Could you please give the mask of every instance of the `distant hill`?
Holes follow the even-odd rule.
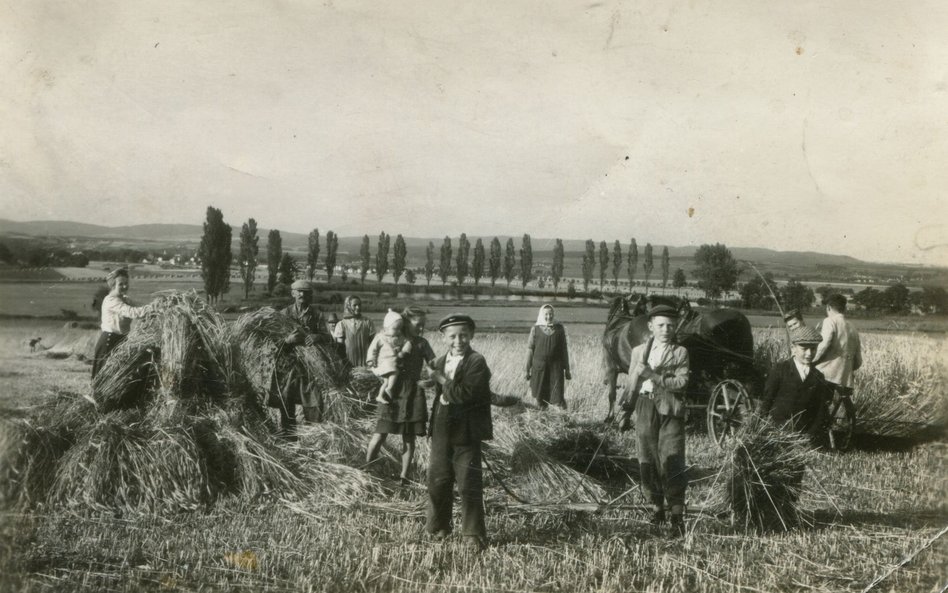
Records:
[[[182,224],[148,224],[112,227],[65,221],[14,221],[0,218],[0,235],[36,236],[78,239],[119,240],[125,242],[143,242],[161,245],[199,244],[203,231],[202,225]],[[765,264],[795,266],[850,266],[867,264],[853,257],[815,252],[783,251],[753,247],[730,247],[735,258]],[[426,246],[430,240],[439,249],[444,237],[428,238],[405,237],[410,257],[423,259]],[[291,251],[306,251],[307,235],[281,231],[284,249]],[[358,254],[362,237],[339,237],[339,250],[341,254]],[[692,258],[697,246],[669,246],[670,257],[679,260]],[[552,252],[553,239],[532,238],[533,250],[539,255]],[[584,250],[585,240],[564,240],[565,252],[580,253]],[[258,233],[262,250],[269,230],[260,228]],[[240,227],[233,227],[233,241],[238,243]],[[370,236],[373,254],[377,240],[377,235]],[[518,252],[521,237],[513,237]],[[490,237],[483,237],[485,247],[489,248]],[[499,236],[502,246],[506,243],[508,236]],[[656,245],[655,258],[659,257],[661,246]],[[456,247],[458,237],[452,237],[452,243]],[[628,243],[623,243],[623,253],[628,249]],[[470,240],[473,245],[477,237],[471,236]],[[643,243],[639,247],[640,255],[644,247]],[[325,237],[325,230],[321,230],[321,236]]]

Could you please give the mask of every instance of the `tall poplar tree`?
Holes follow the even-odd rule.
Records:
[[[250,218],[247,222],[242,225],[240,237],[239,263],[240,269],[240,274],[244,285],[245,295],[245,299],[249,297],[249,293],[253,287],[257,265],[257,259],[259,252],[259,238],[257,234],[257,224],[254,218]]]
[[[390,236],[383,231],[380,233],[377,244],[376,257],[376,274],[379,284],[381,284],[385,274],[388,272],[389,266]]]
[[[212,303],[216,302],[222,294],[228,292],[230,281],[230,266],[233,256],[231,249],[232,228],[224,222],[221,210],[208,206],[206,216],[206,220],[203,226],[204,232],[199,249],[199,255],[201,262],[201,272],[208,300]]]
[[[445,236],[440,251],[440,257],[439,276],[442,281],[442,287],[444,288],[451,273],[451,269],[453,250],[450,237]]]
[[[606,241],[601,241],[599,247],[599,268],[600,290],[604,292],[605,290],[605,281],[609,267],[610,256],[608,247]]]
[[[398,234],[395,240],[393,253],[392,270],[396,289],[400,278],[405,271],[407,252],[407,247],[404,239],[402,235]]]
[[[481,238],[478,238],[475,243],[472,267],[472,274],[476,288],[479,284],[480,279],[484,276],[484,272],[486,257],[485,249]]]
[[[371,265],[371,255],[370,238],[366,233],[363,237],[360,249],[360,275],[361,283],[364,287],[365,279],[366,277]]]
[[[268,273],[267,286],[267,290],[272,293],[277,281],[277,277],[280,261],[282,257],[282,239],[279,230],[271,229],[268,234],[267,247],[267,269]]]
[[[613,264],[613,272],[614,290],[618,291],[618,279],[622,266],[623,261],[622,258],[622,251],[620,241],[615,240],[613,248],[613,254],[612,258]]]
[[[324,267],[325,267],[327,274],[327,283],[331,282],[335,269],[338,250],[338,236],[332,231],[327,231],[326,238],[327,247]]]
[[[630,286],[630,293],[633,289],[634,281],[634,277],[637,270],[638,260],[638,250],[636,241],[633,237],[630,242],[629,250],[627,256],[627,270]]]
[[[650,243],[647,243],[644,250],[643,263],[643,269],[645,277],[646,293],[648,292],[648,280],[654,268],[653,253],[653,249]]]
[[[668,247],[664,246],[662,251],[661,258],[662,284],[663,292],[666,289],[669,277],[670,269],[670,259]]]
[[[525,289],[527,285],[533,278],[533,255],[530,234],[524,234],[522,238],[522,244],[520,252],[521,270],[521,279],[523,288]]]
[[[507,288],[509,289],[510,284],[515,276],[516,254],[513,238],[508,238],[505,247],[505,254],[503,262],[503,276],[506,280]]]
[[[315,228],[309,233],[308,240],[307,275],[309,281],[313,280],[318,263],[318,259],[320,251],[320,234],[318,228]]]
[[[585,242],[585,249],[582,262],[582,272],[584,292],[588,294],[588,287],[592,280],[595,268],[596,259],[595,254],[595,244],[593,240],[590,239]]]
[[[502,253],[502,248],[498,238],[494,237],[491,242],[490,249],[490,253],[488,263],[488,272],[491,282],[491,287],[494,287],[497,279],[501,276],[503,256]]]
[[[551,269],[551,273],[555,294],[558,290],[558,286],[563,276],[564,268],[564,247],[562,239],[557,238],[554,243],[553,254],[553,260]]]
[[[434,256],[435,252],[435,246],[433,242],[429,241],[426,251],[426,260],[424,268],[424,273],[426,280],[426,286],[430,287],[430,283],[434,275],[435,265],[435,260]]]
[[[463,285],[469,270],[469,265],[470,243],[465,233],[462,233],[459,239],[456,260],[455,274],[457,278],[459,286]]]

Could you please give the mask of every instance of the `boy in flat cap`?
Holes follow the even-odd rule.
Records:
[[[804,326],[790,332],[792,357],[774,365],[767,378],[760,404],[760,414],[769,417],[773,422],[810,435],[811,439],[817,440],[822,424],[822,417],[825,404],[832,396],[832,386],[826,382],[823,375],[813,364],[816,349],[821,341],[821,334],[814,329]]]
[[[457,482],[461,500],[461,532],[467,546],[473,552],[480,552],[486,545],[486,529],[484,517],[481,441],[492,439],[491,398],[490,382],[491,372],[483,355],[473,350],[470,345],[475,329],[474,321],[467,315],[455,314],[444,318],[439,325],[443,340],[448,348],[447,353],[435,360],[430,376],[435,385],[435,395],[429,428],[430,448],[428,475],[428,487],[429,499],[426,529],[435,539],[443,539],[450,535],[453,500],[453,485]]]
[[[684,534],[684,512],[687,481],[685,458],[685,415],[684,392],[689,380],[689,357],[686,349],[674,343],[678,314],[675,308],[667,305],[657,305],[648,311],[650,336],[646,343],[635,347],[631,353],[628,390],[632,400],[626,405],[634,405],[636,419],[637,453],[643,490],[653,507],[652,523],[660,527],[666,520],[666,506],[670,514],[672,535],[679,536]]]
[[[296,280],[291,285],[292,304],[281,310],[281,313],[299,322],[301,327],[290,333],[284,340],[286,347],[309,347],[315,344],[332,345],[332,339],[322,315],[311,303],[313,290],[311,283],[305,280]],[[291,436],[295,433],[296,421],[296,405],[302,405],[305,419],[310,422],[320,422],[322,418],[322,403],[321,394],[308,388],[303,379],[291,372],[282,378],[282,384],[277,384],[277,378],[274,374],[274,383],[271,387],[270,406],[279,408],[281,416],[281,428],[285,436]]]

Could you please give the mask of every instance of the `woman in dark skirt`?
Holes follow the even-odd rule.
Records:
[[[122,268],[110,272],[107,277],[109,292],[102,301],[101,308],[101,333],[95,345],[92,370],[93,380],[105,363],[114,348],[126,338],[131,326],[131,322],[133,318],[141,317],[151,310],[151,306],[134,306],[126,297],[129,287],[129,275],[128,270]]]
[[[528,354],[526,366],[526,378],[530,384],[532,395],[542,409],[551,404],[566,409],[565,395],[565,380],[571,380],[567,342],[565,330],[561,324],[554,321],[554,311],[552,305],[543,305],[540,309],[536,323],[531,329],[528,341]]]
[[[416,384],[421,379],[423,368],[434,360],[435,355],[428,341],[422,336],[426,320],[426,312],[417,306],[409,306],[401,313],[405,320],[405,330],[412,343],[411,355],[404,359],[395,390],[396,394],[391,403],[379,403],[377,407],[377,421],[375,430],[367,449],[367,463],[373,462],[378,456],[382,445],[390,433],[402,436],[402,462],[400,478],[403,484],[409,483],[409,473],[415,450],[415,436],[425,436],[428,416],[425,391]]]

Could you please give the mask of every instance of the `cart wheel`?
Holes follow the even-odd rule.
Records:
[[[828,421],[828,445],[831,450],[842,451],[848,450],[851,444],[856,422],[855,407],[851,399],[844,396],[835,401],[830,403]]]
[[[749,411],[750,402],[748,393],[742,384],[735,380],[728,379],[720,382],[713,389],[710,396],[707,409],[707,426],[709,434],[720,447],[725,439],[741,425],[745,416]]]

